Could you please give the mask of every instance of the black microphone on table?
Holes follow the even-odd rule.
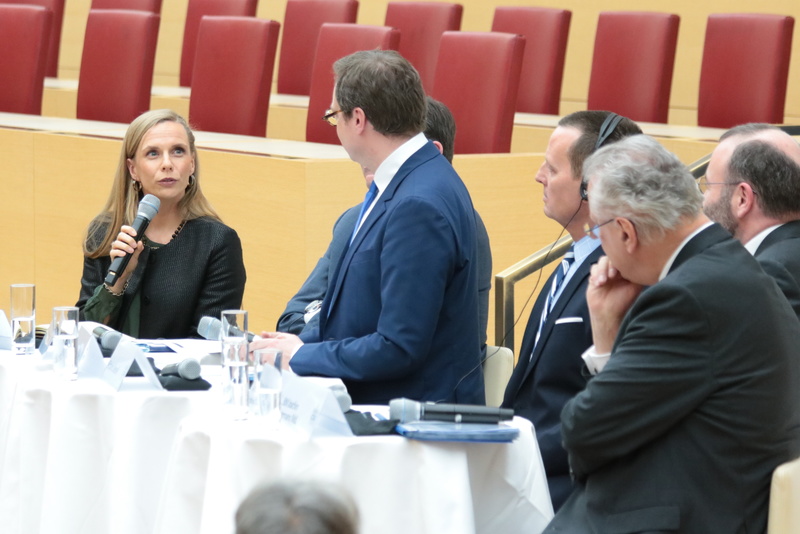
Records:
[[[389,404],[390,412],[390,419],[398,420],[402,423],[417,421],[440,421],[460,423],[498,423],[503,420],[511,420],[515,414],[513,409],[491,407],[478,405],[454,404],[440,404],[420,402],[405,398],[391,399]]]
[[[131,225],[136,232],[136,238],[137,243],[140,241],[153,217],[158,213],[160,206],[160,200],[152,194],[148,194],[143,197],[139,204],[136,217]],[[131,254],[126,254],[123,256],[113,259],[104,282],[109,286],[113,286],[116,282],[118,278],[124,271],[130,259]]]
[[[220,340],[222,331],[222,320],[208,316],[202,316],[199,322],[197,329],[199,335],[205,339],[210,340]],[[231,325],[228,330],[228,335],[239,337],[242,335],[242,331],[235,326]],[[262,339],[258,335],[248,331],[246,335],[249,343],[258,339]]]

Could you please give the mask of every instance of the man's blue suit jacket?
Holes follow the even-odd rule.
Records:
[[[480,360],[477,291],[476,223],[469,193],[449,162],[428,142],[402,165],[376,203],[342,258],[337,275],[328,291],[321,311],[319,328],[301,336],[305,343],[292,358],[291,367],[297,374],[342,377],[354,402],[362,404],[384,404],[393,398],[406,397],[416,400],[484,404],[484,386]]]

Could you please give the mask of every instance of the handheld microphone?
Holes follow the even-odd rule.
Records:
[[[390,419],[398,419],[402,423],[417,421],[442,421],[460,423],[498,423],[503,420],[508,420],[513,418],[514,413],[513,409],[490,407],[477,405],[455,404],[439,404],[418,402],[406,398],[392,399],[389,404],[390,410]]]
[[[199,335],[205,339],[210,340],[220,340],[222,332],[222,320],[208,316],[202,316],[199,322],[197,329]],[[229,335],[237,336],[237,337],[242,335],[242,331],[234,326],[230,326],[228,330]],[[248,343],[261,338],[259,336],[248,331],[246,332]]]
[[[160,200],[152,194],[148,194],[140,201],[137,214],[135,219],[131,225],[136,232],[136,240],[138,244],[153,217],[158,213],[160,206]],[[113,286],[116,282],[119,276],[125,269],[130,260],[131,254],[125,254],[124,256],[118,257],[113,260],[110,266],[105,282],[109,286]]]
[[[197,359],[189,358],[177,363],[169,364],[164,366],[161,371],[161,376],[178,376],[186,380],[195,380],[199,378],[201,374],[201,366]]]
[[[123,334],[106,326],[98,326],[93,329],[93,336],[97,339],[101,349],[104,352],[113,352],[123,337]]]

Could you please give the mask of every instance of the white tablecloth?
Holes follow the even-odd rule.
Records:
[[[220,405],[218,396],[210,392],[177,392],[115,391],[100,381],[65,382],[44,371],[37,371],[31,361],[0,351],[0,523],[3,534],[233,533],[233,512],[254,485],[281,477],[319,478],[339,482],[354,495],[362,520],[362,533],[510,534],[540,532],[553,515],[538,449],[530,424],[525,419],[514,419],[522,435],[511,444],[418,442],[395,435],[307,440],[284,429],[270,430],[261,419],[235,420]]]

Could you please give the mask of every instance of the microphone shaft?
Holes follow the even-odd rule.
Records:
[[[110,266],[105,282],[109,286],[113,286],[117,281],[119,277],[124,271],[128,264],[132,255],[130,254],[125,254],[124,256],[118,257],[113,260]],[[136,232],[136,242],[138,243],[149,225],[150,220],[140,214],[139,213],[132,224],[132,226]]]

